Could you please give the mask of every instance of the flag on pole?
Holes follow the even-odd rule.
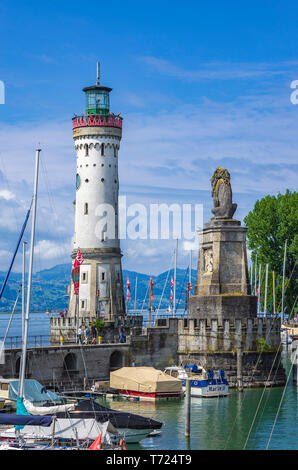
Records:
[[[80,266],[83,262],[84,261],[80,250],[78,250],[76,258],[74,262],[73,268],[72,271],[72,277],[71,275],[74,285],[74,293],[75,295],[79,295],[79,291],[80,271]]]
[[[127,274],[127,290],[126,301],[128,302],[130,298],[131,294],[130,289],[130,284],[129,277]]]
[[[171,303],[173,300],[173,292],[174,280],[172,276],[171,278],[171,286],[170,299]]]
[[[259,299],[259,286],[258,284],[256,292],[256,295]]]
[[[152,302],[154,296],[153,295],[153,287],[154,283],[153,282],[152,277],[150,277],[150,298]]]

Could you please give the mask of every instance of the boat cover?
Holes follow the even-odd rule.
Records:
[[[59,412],[62,412],[74,410],[75,406],[75,404],[74,403],[70,404],[66,404],[53,406],[40,406],[38,407],[29,401],[25,399],[24,398],[23,402],[26,409],[30,414],[35,415],[46,415],[55,414]]]
[[[109,422],[101,423],[97,422],[94,418],[90,419],[74,418],[76,419],[62,418],[55,420],[55,428],[54,432],[55,438],[59,438],[76,440],[77,437],[80,440],[87,440],[85,439],[95,440],[101,433],[105,439],[107,432],[116,435],[119,433]],[[26,438],[33,437],[40,439],[45,438],[51,438],[53,433],[52,428],[42,428],[38,426],[26,426],[21,434]]]
[[[52,416],[40,416],[22,415],[2,413],[0,413],[0,425],[17,425],[24,426],[28,425],[43,426],[50,426],[52,422]]]
[[[101,423],[108,421],[116,428],[120,430],[124,428],[135,429],[160,429],[163,423],[154,420],[150,418],[126,412],[110,409],[99,404],[95,401],[91,399],[83,399],[78,401],[74,411],[72,411],[65,413],[57,413],[57,418],[69,418],[73,419],[80,418],[94,418]]]
[[[180,380],[168,375],[163,372],[152,367],[124,367],[122,368],[110,373],[110,387],[120,390],[127,390],[145,393],[173,393],[177,392],[178,393],[182,391],[182,385]]]
[[[29,401],[33,403],[40,403],[40,404],[48,402],[52,404],[61,404],[65,402],[64,398],[59,396],[55,393],[47,389],[41,384],[37,381],[32,379],[26,379],[24,385],[24,392],[25,398]],[[11,400],[17,400],[18,394],[18,388],[19,380],[9,381],[9,391],[8,398]]]
[[[69,440],[87,440],[94,441],[101,433],[102,437],[102,440],[110,444],[111,442],[111,435],[119,436],[118,431],[109,422],[101,423],[98,422],[94,419],[88,419],[76,418],[71,420],[69,419],[55,419],[55,425],[48,427],[43,427],[36,425],[29,425],[24,427],[21,431],[21,435],[26,439],[44,439],[48,440],[53,438],[52,437]],[[10,439],[15,437],[15,428],[10,428],[5,430],[1,431],[0,436],[3,439]]]

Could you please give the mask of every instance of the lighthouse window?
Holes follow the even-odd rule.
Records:
[[[101,147],[101,156],[104,156],[104,144],[102,144]]]
[[[89,179],[85,179],[85,182],[88,183],[89,181]]]
[[[84,215],[88,215],[88,203],[85,203],[84,206]]]
[[[88,156],[89,154],[89,149],[88,144],[85,144],[84,148],[85,146],[85,156]]]
[[[101,178],[101,182],[104,182],[104,178]]]

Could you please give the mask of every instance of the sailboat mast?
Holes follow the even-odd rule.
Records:
[[[23,250],[22,269],[22,337],[24,337],[24,328],[25,310],[25,278],[26,258],[26,248],[27,242],[23,242]]]
[[[41,149],[37,149],[36,152],[35,170],[34,187],[34,191],[32,205],[32,223],[31,230],[30,253],[29,257],[28,280],[27,295],[26,308],[24,322],[24,333],[22,345],[22,356],[20,377],[19,390],[19,397],[24,397],[24,385],[26,365],[26,356],[27,346],[28,330],[29,318],[30,302],[32,282],[33,262],[34,247],[35,235],[36,217],[37,197],[38,181],[39,161],[39,156]]]
[[[287,238],[285,242],[284,253],[283,269],[283,273],[282,290],[282,299],[281,312],[282,324],[284,320],[284,295],[285,277],[285,272],[286,260],[287,242]]]

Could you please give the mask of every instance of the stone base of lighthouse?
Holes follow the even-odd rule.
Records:
[[[79,296],[74,295],[73,284],[71,287],[68,316],[71,318],[78,318],[78,321],[89,318],[91,322],[96,318],[108,322],[112,322],[116,319],[120,322],[125,318],[125,304],[124,299],[121,260],[122,255],[119,249],[106,247],[86,250],[81,249],[82,256],[84,261],[80,268],[80,283]],[[74,261],[76,254],[74,252],[72,256]]]

